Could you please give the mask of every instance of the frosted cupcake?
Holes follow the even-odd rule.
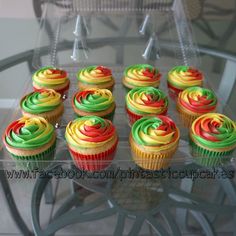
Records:
[[[159,73],[158,69],[153,67],[153,66],[145,64],[137,64],[128,67],[125,69],[123,79],[123,84],[126,88],[130,89],[138,87],[149,87],[147,86],[155,87],[159,88],[161,74]]]
[[[215,113],[209,113],[201,116],[194,120],[190,130],[190,141],[192,148],[193,155],[198,159],[196,159],[201,165],[211,166],[218,165],[228,161],[230,156],[236,147],[236,123],[223,114]]]
[[[67,141],[69,150],[72,157],[76,166],[82,170],[93,171],[100,170],[104,169],[110,165],[114,157],[118,141],[118,138],[116,130],[111,121],[95,116],[84,116],[68,123],[66,130],[65,137]]]
[[[112,121],[115,110],[115,103],[114,98],[110,90],[106,89],[100,89],[92,88],[94,89],[83,90],[85,91],[80,91],[75,94],[72,99],[72,106],[76,114],[81,117],[82,116],[87,116],[91,115],[93,116],[97,116],[108,119]]]
[[[13,158],[17,163],[18,167],[25,169],[29,169],[42,168],[46,166],[50,160],[54,159],[54,152],[56,144],[56,137],[53,126],[44,119],[40,117],[36,118],[31,118],[23,117],[13,122],[7,127],[5,132],[3,136],[3,142],[6,148]]]
[[[90,89],[91,88],[108,89],[112,91],[113,87],[115,82],[110,69],[103,66],[90,66],[80,70],[77,74],[78,84],[79,89],[82,90]]]
[[[52,89],[59,93],[63,96],[67,96],[68,94],[69,87],[70,83],[67,72],[63,70],[49,66],[45,67],[43,67],[35,72],[33,75],[32,79],[33,81],[33,86],[35,90],[48,89]]]
[[[126,110],[128,115],[129,121],[131,125],[137,120],[145,116],[158,115],[164,115],[167,113],[168,107],[168,99],[165,93],[162,91],[158,89],[151,87],[144,87],[142,88],[135,88],[129,91],[126,96]]]
[[[177,109],[179,112],[181,119],[183,122],[185,126],[190,127],[193,121],[198,117],[206,113],[215,112],[217,104],[217,98],[212,90],[204,88],[198,87],[191,87],[186,89],[179,93],[177,100]]]
[[[170,94],[172,97],[176,97],[178,94],[180,92],[187,88],[195,86],[202,86],[204,78],[203,74],[198,70],[192,67],[186,66],[176,66],[169,71],[168,74],[167,82]]]
[[[21,109],[23,116],[30,117],[42,117],[46,119],[49,122],[54,125],[57,123],[59,123],[64,110],[64,106],[62,101],[61,99],[61,95],[53,90],[49,89],[47,90],[40,90],[28,94],[22,98],[20,103]]]
[[[180,136],[179,131],[174,122],[168,117],[159,115],[159,116],[144,117],[138,120],[133,124],[129,139],[131,147],[132,155],[134,162],[139,166],[145,169],[153,170],[157,170],[168,167],[173,155],[177,149]]]

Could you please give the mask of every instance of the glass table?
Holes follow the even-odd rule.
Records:
[[[160,235],[224,235],[224,233],[236,234],[235,223],[236,217],[235,160],[233,159],[226,165],[214,168],[200,166],[193,159],[189,153],[188,146],[188,133],[185,127],[180,127],[183,133],[178,152],[173,158],[170,168],[163,173],[146,172],[134,165],[130,157],[130,152],[127,140],[130,131],[124,111],[124,101],[125,91],[122,87],[120,80],[124,66],[136,62],[135,51],[139,54],[143,54],[145,42],[149,40],[149,36],[137,40],[132,34],[134,29],[138,31],[148,17],[144,15],[125,19],[120,21],[110,15],[97,17],[95,22],[109,29],[110,36],[98,40],[91,35],[87,42],[91,51],[88,60],[84,63],[84,58],[77,58],[69,64],[65,61],[73,55],[73,42],[68,39],[65,31],[65,40],[58,44],[58,57],[54,63],[63,63],[69,71],[73,82],[69,97],[65,102],[67,110],[62,123],[57,129],[58,139],[58,145],[55,162],[40,172],[20,172],[26,174],[18,176],[17,166],[6,152],[1,143],[0,169],[1,191],[5,197],[6,207],[1,211],[10,214],[18,228],[10,230],[7,225],[8,219],[3,219],[4,224],[0,228],[1,233],[21,233],[25,235]],[[70,108],[70,97],[76,90],[75,70],[74,63],[88,64],[97,62],[99,59],[113,68],[114,74],[117,79],[114,93],[118,105],[114,122],[119,131],[120,141],[117,155],[112,164],[106,171],[112,173],[118,172],[118,177],[105,177],[101,172],[94,176],[90,173],[83,173],[74,166],[64,142],[64,127],[69,120],[73,119],[73,113]],[[222,25],[230,28],[235,19],[229,18],[222,20],[222,12],[218,12],[219,19],[206,19],[207,23],[213,25],[211,29],[199,31],[199,24],[202,20],[200,16],[191,19],[193,32],[197,33],[198,57],[199,68],[207,75],[207,84],[221,95],[219,111],[228,114],[231,118],[235,119],[234,97],[236,72],[236,57],[233,46],[218,45],[227,32],[220,32],[212,44],[214,26]],[[0,62],[1,79],[4,83],[1,89],[1,134],[10,121],[20,116],[20,112],[17,104],[24,93],[32,90],[31,83],[31,75],[35,71],[35,67],[48,60],[48,44],[42,45],[35,51],[32,45],[36,40],[32,39],[33,43],[22,52],[18,52],[9,57],[3,58]],[[12,28],[16,25],[23,28],[27,25],[34,27],[38,27],[36,18],[22,21],[2,19],[2,22]],[[172,53],[162,49],[161,51],[166,57],[162,62],[163,79],[165,77]],[[175,108],[175,102],[170,99],[170,114],[180,126]],[[138,57],[138,61],[152,63],[152,58],[146,58]],[[166,42],[167,48],[173,48],[177,46],[174,41]],[[64,22],[69,27],[70,22],[76,22],[77,14],[75,17]],[[130,31],[125,27],[130,20],[134,25]],[[160,88],[168,92],[164,81]],[[232,40],[234,36],[233,31],[226,40]],[[128,32],[129,39],[123,37],[124,31]],[[25,30],[30,34],[32,27]],[[130,177],[130,172],[134,173],[135,177]],[[93,19],[90,27],[93,31]],[[104,61],[107,57],[111,62]],[[162,39],[159,45],[164,45]],[[112,36],[116,35],[117,41]]]

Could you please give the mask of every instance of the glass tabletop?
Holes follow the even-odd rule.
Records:
[[[3,50],[0,56],[0,75],[2,83],[0,98],[0,114],[1,134],[9,122],[20,116],[20,111],[17,105],[21,97],[27,92],[32,90],[31,76],[39,66],[54,60],[54,65],[64,67],[68,70],[73,81],[69,96],[65,103],[68,110],[57,133],[60,138],[57,156],[58,161],[46,169],[38,171],[23,171],[19,172],[5,149],[1,149],[1,181],[6,180],[0,189],[6,194],[6,181],[10,184],[12,193],[20,213],[28,228],[38,235],[49,235],[55,232],[59,235],[151,235],[181,235],[185,234],[198,235],[223,235],[227,232],[235,233],[234,225],[236,196],[235,187],[235,167],[234,160],[225,166],[216,167],[203,167],[192,161],[189,155],[187,129],[181,128],[183,134],[178,151],[171,166],[165,170],[156,172],[142,170],[133,163],[130,158],[127,162],[130,150],[126,140],[130,131],[124,111],[124,97],[126,92],[121,83],[117,82],[114,94],[118,105],[114,121],[119,130],[120,142],[117,157],[105,172],[89,173],[76,169],[64,144],[64,126],[74,117],[70,105],[70,99],[77,89],[75,74],[77,68],[99,62],[111,66],[118,81],[121,79],[124,67],[130,64],[148,62],[157,66],[152,57],[145,59],[144,54],[154,28],[161,28],[167,18],[169,28],[174,21],[174,16],[165,14],[168,8],[164,8],[163,12],[146,14],[122,13],[85,15],[86,22],[90,24],[90,33],[86,42],[89,48],[87,58],[83,51],[73,57],[75,37],[72,32],[78,19],[78,12],[72,12],[64,17],[60,30],[60,42],[50,42],[50,29],[47,33],[47,23],[39,24],[37,18],[19,19],[0,18],[0,24],[4,32],[0,40]],[[188,10],[188,22],[191,22],[190,35],[197,47],[190,48],[193,56],[188,57],[194,65],[198,66],[207,76],[207,85],[220,95],[220,111],[235,119],[234,93],[235,89],[236,63],[234,40],[235,36],[234,0],[228,6],[212,1],[200,2],[195,1],[195,5],[191,3],[184,5]],[[169,67],[184,61],[183,53],[179,57],[179,44],[175,41],[179,31],[168,30],[157,38],[161,60],[159,63],[164,79]],[[7,219],[11,220],[10,215],[1,220],[5,223],[0,226],[0,233],[22,233],[23,223],[16,219],[19,228],[8,229]],[[175,108],[175,101],[170,99],[170,116],[180,125]],[[149,16],[153,19],[151,25],[147,26],[147,35],[141,36],[139,31]],[[56,57],[52,59],[51,46],[56,47]],[[168,93],[166,83],[161,83],[161,89]],[[48,23],[54,26],[59,22],[53,19]],[[7,208],[0,206],[2,212],[9,214]],[[52,3],[49,9],[55,9]],[[18,32],[19,40],[14,36]],[[10,213],[16,216],[16,210]],[[41,200],[43,194],[46,202]],[[171,0],[164,2],[170,4]]]

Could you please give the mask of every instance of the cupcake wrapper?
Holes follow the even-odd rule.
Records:
[[[174,87],[168,82],[167,83],[169,96],[175,101],[177,99],[178,95],[182,90],[178,89]]]
[[[111,121],[112,123],[113,121],[114,116],[115,112],[115,108],[112,112],[104,116],[99,116],[105,119],[107,119]],[[75,116],[74,115],[75,119],[78,118],[83,117],[79,115],[75,113],[74,112]]]
[[[108,167],[111,163],[114,158],[117,145],[118,142],[111,147],[111,148],[101,153],[96,154],[92,155],[88,155],[80,154],[79,152],[75,152],[75,151],[69,148],[70,153],[73,159],[75,166],[82,170],[91,171],[91,172],[95,171],[99,171],[104,169]]]
[[[128,116],[129,122],[130,126],[131,125],[135,122],[145,116],[135,114],[129,110],[128,109],[126,106],[126,111]],[[166,115],[167,112],[167,108],[165,111],[159,114],[155,114],[158,115]]]
[[[17,169],[27,170],[42,169],[46,168],[51,162],[50,161],[54,159],[55,149],[56,145],[56,141],[50,148],[43,152],[36,155],[28,156],[18,156],[11,153],[10,153],[14,160],[15,160]]]
[[[194,157],[196,162],[200,165],[209,167],[218,166],[226,163],[230,161],[230,159],[226,157],[234,152],[232,151],[234,150],[225,151],[219,152],[221,151],[211,151],[203,148],[194,143],[191,139],[190,142],[192,150],[192,154]]]
[[[107,90],[111,90],[109,91],[113,92],[113,89],[115,84],[111,85],[113,86],[107,87],[98,87],[95,85],[93,86],[89,85],[89,86],[84,83],[79,82],[78,84],[78,88],[80,92],[81,91],[92,88],[109,89]]]
[[[159,170],[163,168],[164,169],[168,167],[171,161],[173,155],[176,151],[178,144],[178,143],[173,147],[171,149],[167,150],[164,152],[148,153],[144,152],[131,143],[132,158],[137,165],[144,169],[153,170]]]
[[[178,113],[180,118],[182,122],[185,127],[190,128],[194,120],[199,117],[198,115],[194,115],[188,114],[182,111],[182,109],[177,106]]]

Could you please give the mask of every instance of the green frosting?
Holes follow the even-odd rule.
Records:
[[[40,114],[46,112],[52,111],[58,107],[61,104],[60,95],[55,93],[55,92],[48,93],[44,91],[45,92],[41,92],[37,91],[38,92],[31,93],[25,97],[21,104],[22,109],[27,112],[33,114]]]
[[[9,125],[6,131],[5,138],[6,143],[10,146],[15,148],[28,149],[33,149],[41,147],[51,141],[52,138],[54,133],[54,129],[52,125],[42,118],[27,118],[23,117]]]
[[[110,108],[114,103],[114,99],[111,92],[109,90],[105,89],[90,89],[92,90],[88,90],[77,93],[74,97],[74,104],[77,109],[87,112],[97,112],[104,111]]]
[[[192,126],[192,135],[193,141],[197,141],[197,142],[205,147],[216,149],[223,148],[229,148],[236,145],[236,124],[232,120],[225,116],[221,114],[213,113],[209,113],[200,117],[196,120],[195,121]]]
[[[177,130],[176,126],[172,120],[166,116],[148,116],[142,118],[138,120],[133,124],[131,132],[132,132],[132,136],[136,143],[143,145],[154,146],[159,147],[165,145],[170,144],[177,139]]]
[[[152,72],[155,71],[154,76],[157,76],[159,73],[158,69],[157,69],[152,66],[148,64],[135,64],[137,65],[132,65],[126,68],[124,72],[124,76],[128,76],[127,73],[130,72],[132,73],[132,71],[136,70],[140,71],[138,70],[147,70],[147,69]]]
[[[183,72],[187,72],[189,70],[189,66],[177,66],[173,68],[172,68],[170,72],[173,72],[174,71],[178,73]]]
[[[162,91],[153,87],[144,87],[142,88],[135,88],[129,91],[129,92],[126,96],[126,104],[128,109],[132,111],[136,114],[144,115],[149,114],[160,114],[167,110],[168,104],[168,99],[165,93]]]

